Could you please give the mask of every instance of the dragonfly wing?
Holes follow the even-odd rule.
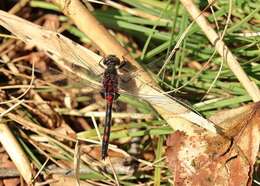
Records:
[[[84,68],[88,73],[87,75],[93,77],[98,76],[103,70],[97,65],[97,61],[101,61],[102,57],[89,50],[82,46],[65,37],[60,34],[57,34],[59,51],[60,55],[58,56],[61,57],[73,70],[73,66],[76,66]]]
[[[94,85],[100,87],[100,78],[103,71],[103,69],[97,65],[97,60],[102,60],[102,57],[76,43],[65,37],[57,33],[56,42],[53,44],[57,46],[57,48],[55,52],[51,51],[47,51],[47,53],[61,69],[66,69],[64,70],[68,71],[82,79],[88,81],[92,84],[87,84],[89,85],[93,84]]]

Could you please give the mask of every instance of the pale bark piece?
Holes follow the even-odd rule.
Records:
[[[30,184],[33,176],[32,169],[29,160],[26,155],[25,153],[16,139],[6,124],[0,123],[0,141],[6,151],[16,166],[18,170],[23,177],[27,184]]]

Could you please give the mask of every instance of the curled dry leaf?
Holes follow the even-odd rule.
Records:
[[[223,113],[222,114],[226,118],[218,125],[224,128],[225,134],[216,136],[200,135],[189,136],[184,133],[178,131],[167,138],[167,160],[173,175],[173,179],[176,185],[201,185],[199,186],[217,185],[221,186],[226,185],[252,185],[252,180],[253,166],[257,155],[260,139],[259,127],[260,119],[260,101],[258,103]],[[228,116],[230,112],[230,118]]]

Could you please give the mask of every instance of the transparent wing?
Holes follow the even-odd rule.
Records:
[[[101,62],[103,58],[100,56],[80,45],[65,37],[60,34],[57,34],[58,41],[58,45],[60,56],[59,56],[63,61],[62,68],[65,68],[70,71],[75,73],[80,72],[84,73],[85,75],[84,79],[99,79],[100,74],[102,73],[103,69],[97,65],[97,60]]]

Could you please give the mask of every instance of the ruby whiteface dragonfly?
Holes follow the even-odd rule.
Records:
[[[112,111],[112,107],[113,101],[117,99],[119,95],[118,90],[118,78],[117,67],[119,68],[123,66],[125,62],[120,63],[120,60],[114,55],[108,55],[103,61],[104,66],[105,64],[105,70],[103,76],[101,93],[102,97],[106,100],[106,111],[104,129],[102,144],[102,159],[105,159],[107,155],[108,146],[110,134],[111,123]]]
[[[112,112],[112,102],[118,98],[119,94],[126,94],[143,99],[148,102],[162,115],[166,116],[165,119],[169,124],[174,123],[175,128],[181,128],[184,126],[178,126],[178,123],[173,120],[177,117],[181,117],[217,134],[220,129],[210,122],[191,110],[191,108],[172,97],[161,91],[157,87],[153,85],[150,79],[143,75],[145,73],[125,60],[120,61],[118,57],[114,55],[109,55],[104,58],[101,57],[89,50],[75,43],[61,35],[56,33],[56,38],[52,39],[52,46],[47,51],[51,58],[53,58],[59,68],[65,69],[79,77],[88,81],[88,86],[90,86],[100,90],[102,95],[106,101],[106,110],[104,132],[102,143],[102,159],[106,158],[107,154],[109,137],[110,133]],[[124,74],[118,77],[118,71]],[[45,36],[46,38],[55,36]],[[125,64],[123,68],[119,68],[124,64]]]

